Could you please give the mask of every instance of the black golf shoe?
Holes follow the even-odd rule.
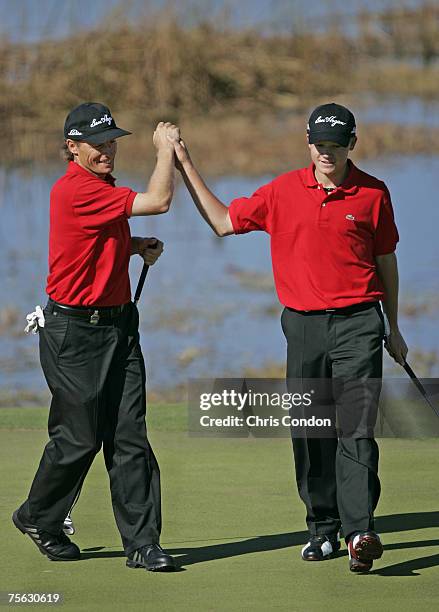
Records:
[[[329,559],[337,552],[340,550],[340,542],[337,536],[327,536],[324,535],[311,537],[309,541],[303,548],[301,552],[302,559],[306,561],[321,561]]]
[[[151,571],[174,571],[176,567],[173,557],[166,553],[159,544],[150,544],[152,545],[147,545],[129,554],[126,563],[127,567],[132,568],[142,568]]]
[[[24,534],[29,536],[32,541],[37,546],[41,553],[47,556],[50,560],[57,561],[72,561],[79,560],[80,556],[80,550],[62,531],[57,535],[51,534],[45,531],[34,524],[27,518],[21,514],[19,509],[13,513],[12,519],[15,526]]]

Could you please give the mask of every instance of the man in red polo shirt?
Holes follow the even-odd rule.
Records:
[[[143,194],[126,187],[116,187],[112,173],[117,148],[116,139],[131,133],[117,127],[108,107],[98,103],[84,103],[71,111],[64,125],[65,151],[69,162],[66,173],[55,184],[51,192],[50,211],[48,302],[39,329],[41,366],[53,396],[49,416],[49,441],[45,449],[27,499],[13,515],[13,523],[23,533],[29,535],[42,553],[56,561],[72,561],[80,558],[80,550],[62,531],[63,522],[78,492],[96,454],[102,446],[110,481],[113,510],[126,554],[128,567],[159,571],[175,570],[174,559],[159,546],[161,523],[159,467],[146,436],[145,366],[139,342],[138,311],[131,299],[128,265],[131,254],[140,254],[148,265],[154,264],[164,246],[156,239],[131,237],[128,220],[131,216],[160,214],[168,211],[173,194],[174,174],[174,152],[172,140],[179,137],[178,128],[169,123],[159,123],[152,138],[157,152],[157,161],[147,189]]]
[[[259,231],[270,233],[273,270],[278,297],[285,308],[282,315],[282,327],[287,340],[287,379],[314,380],[321,406],[332,416],[333,430],[327,437],[312,437],[312,432],[292,432],[297,484],[300,496],[305,504],[310,539],[302,551],[302,558],[310,562],[327,559],[340,549],[338,533],[342,525],[349,553],[349,568],[355,572],[368,571],[384,549],[374,529],[373,514],[379,498],[378,449],[373,433],[382,374],[383,315],[379,304],[381,300],[390,325],[387,341],[388,350],[398,363],[403,364],[408,350],[398,328],[398,276],[395,250],[398,239],[389,192],[383,182],[359,170],[347,157],[356,144],[354,115],[346,108],[331,102],[318,107],[311,114],[308,125],[308,139],[311,162],[309,167],[283,174],[260,188],[251,197],[235,198],[227,208],[207,187],[194,166],[182,141],[174,143],[180,170],[197,207],[218,236]],[[335,411],[341,427],[335,429]]]

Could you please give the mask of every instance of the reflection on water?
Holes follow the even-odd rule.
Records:
[[[179,185],[170,215],[134,219],[130,222],[133,234],[156,235],[165,241],[165,252],[156,267],[150,270],[140,304],[142,345],[147,360],[150,384],[154,387],[184,382],[189,377],[239,375],[246,366],[256,368],[268,362],[282,362],[285,357],[285,346],[279,322],[280,307],[270,286],[271,270],[268,235],[260,233],[217,239],[199,216],[183,187]],[[2,292],[0,299],[0,388],[44,388],[45,384],[38,366],[36,338],[21,335],[25,314],[45,300],[44,286],[47,267],[48,199],[50,187],[63,170],[62,166],[48,173],[0,170],[0,204],[2,219],[0,234]],[[361,167],[386,181],[391,190],[401,240],[398,249],[403,305],[410,303],[419,316],[402,317],[401,326],[410,347],[434,352],[439,350],[438,309],[439,281],[437,273],[439,258],[437,234],[439,211],[435,196],[436,178],[439,172],[439,158],[408,157],[399,159],[369,162]],[[217,194],[227,202],[234,196],[250,194],[256,187],[271,178],[226,177],[210,183]],[[145,188],[141,179],[121,175],[118,182],[139,189]],[[131,262],[130,275],[134,287],[141,269],[140,257]],[[257,287],[255,272],[262,274],[261,287]],[[19,322],[14,321],[14,311],[19,312]],[[438,375],[436,363],[431,374]]]

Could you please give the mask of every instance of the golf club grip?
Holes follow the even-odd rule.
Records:
[[[134,298],[134,304],[137,304],[140,298],[141,293],[143,289],[144,283],[150,266],[144,263],[140,277],[137,286]]]
[[[140,298],[141,293],[143,289],[144,283],[149,269],[149,265],[145,263],[144,264],[139,279],[135,293],[134,300],[134,304],[137,304]],[[158,244],[158,241],[156,240],[155,244],[151,245],[149,248],[153,249],[157,248]]]

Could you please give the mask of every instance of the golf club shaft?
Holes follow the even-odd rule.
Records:
[[[407,364],[406,360],[403,366],[405,370],[412,380],[415,385],[423,396],[431,408],[435,413],[439,418],[439,408],[434,405],[429,398],[426,390],[408,363]]]
[[[409,364],[404,360],[403,368],[409,376],[419,391],[423,396],[428,404],[435,414],[439,417],[439,408],[434,405],[429,398],[426,390],[418,378]],[[390,330],[388,320],[386,315],[384,315],[385,332],[384,339],[385,346],[387,347],[388,337]]]
[[[403,367],[413,381],[416,386],[423,395],[426,396],[426,391],[422,384],[417,377],[412,369],[409,364],[405,361]]]

